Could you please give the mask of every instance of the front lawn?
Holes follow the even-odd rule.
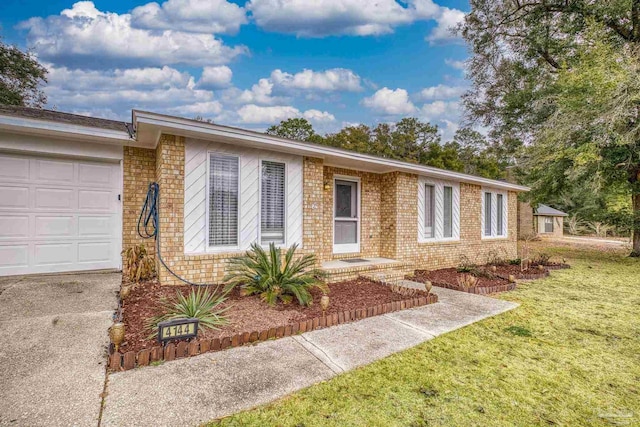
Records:
[[[209,426],[267,426],[431,426],[490,425],[521,426],[544,425],[640,425],[640,260],[627,258],[622,253],[602,252],[564,247],[550,249],[556,255],[566,257],[572,269],[553,271],[550,278],[519,284],[516,290],[501,294],[499,298],[521,303],[517,309],[434,339],[419,346],[309,388],[269,405],[214,422]]]

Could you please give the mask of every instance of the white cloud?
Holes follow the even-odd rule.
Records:
[[[224,66],[204,67],[202,72],[201,77],[198,81],[198,86],[204,88],[216,89],[226,87],[230,85],[233,73],[229,67],[222,65]]]
[[[74,67],[82,66],[88,68],[110,68],[135,64],[139,66],[176,64],[203,65],[213,65],[227,63],[238,56],[249,52],[245,46],[228,47],[210,34],[190,33],[170,30],[160,31],[152,31],[131,27],[131,14],[121,14],[99,11],[91,0],[74,3],[71,9],[65,9],[58,15],[53,15],[45,18],[35,17],[21,23],[19,28],[28,30],[27,39],[28,44],[33,47],[41,59]]]
[[[221,108],[215,101],[213,92],[197,88],[191,75],[186,72],[181,72],[170,67],[99,71],[91,70],[74,70],[63,67],[58,68],[47,64],[49,82],[44,88],[49,100],[49,107],[54,106],[63,111],[72,111],[86,113],[103,117],[112,117],[116,115],[127,120],[132,108],[138,108],[186,116],[197,112],[199,115],[218,114]]]
[[[367,36],[392,33],[395,27],[423,20],[437,20],[437,26],[427,38],[432,43],[452,40],[451,35],[445,32],[449,24],[458,20],[460,15],[464,16],[463,12],[438,5],[431,0],[410,0],[403,2],[392,0],[326,0],[322,1],[294,0],[250,0],[245,7],[252,13],[252,17],[258,26],[268,31],[296,34],[303,37],[323,37],[333,35],[344,35]]]
[[[314,109],[309,109],[311,110],[307,110],[303,113],[303,117],[309,121],[318,123],[321,122],[331,122],[335,121],[335,116],[327,112]]]
[[[446,58],[444,62],[445,62],[445,64],[455,69],[461,70],[465,70],[466,69],[466,65],[465,61],[450,59],[451,58]]]
[[[240,26],[247,22],[245,11],[242,7],[224,0],[168,0],[160,4],[153,2],[134,8],[131,12],[131,23],[133,27],[158,30],[176,30],[188,32],[209,33],[221,33],[234,34],[238,32]]]
[[[287,73],[279,69],[274,70],[271,74],[270,79],[276,85],[288,89],[314,90],[323,91],[358,91],[362,89],[360,77],[351,70],[342,68],[334,68],[322,71],[314,71],[306,68],[302,71],[294,74]]]
[[[426,88],[419,92],[419,98],[426,101],[431,100],[443,100],[460,97],[466,90],[466,86],[450,86],[439,84],[439,85]]]
[[[447,101],[439,100],[433,102],[424,104],[420,109],[418,115],[423,120],[428,121],[439,126],[443,141],[448,141],[452,139],[455,132],[462,117],[462,105],[457,101]]]
[[[241,123],[252,124],[276,124],[284,120],[295,117],[303,117],[310,121],[321,122],[333,121],[336,118],[331,114],[327,112],[322,112],[318,110],[309,110],[302,112],[298,109],[292,106],[260,106],[253,104],[249,104],[238,109],[237,113]]]
[[[157,88],[179,86],[186,87],[194,82],[189,73],[179,71],[167,66],[160,68],[148,68],[118,69],[106,71],[70,69],[66,67],[57,67],[48,63],[47,67],[49,72],[47,77],[49,86],[63,86],[66,90],[91,91],[102,88],[117,89],[148,88]]]
[[[400,88],[392,90],[385,87],[375,92],[371,97],[364,98],[362,102],[364,106],[382,114],[391,115],[409,114],[415,111],[415,107],[410,100],[406,90]]]
[[[459,10],[442,7],[439,15],[436,19],[437,25],[425,39],[432,45],[454,42],[461,42],[460,34],[455,31],[456,26],[464,21],[465,13]]]
[[[225,97],[228,101],[241,104],[250,104],[255,103],[269,105],[282,101],[282,99],[277,97],[272,96],[273,84],[269,79],[261,78],[256,84],[252,85],[251,89],[244,90],[239,93],[233,90],[225,94]]]
[[[169,108],[167,111],[177,115],[183,116],[188,115],[194,115],[207,117],[211,117],[222,113],[223,109],[222,104],[218,101],[208,101],[204,102],[200,102]]]

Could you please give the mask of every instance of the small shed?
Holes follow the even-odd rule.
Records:
[[[544,235],[563,236],[563,225],[564,217],[569,216],[566,213],[544,204],[539,204],[537,208],[534,211],[534,216],[535,228],[539,235]]]

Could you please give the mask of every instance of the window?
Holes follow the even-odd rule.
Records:
[[[498,194],[496,195],[497,199],[496,207],[497,211],[497,235],[501,236],[504,235],[503,218],[503,196],[502,194]]]
[[[211,153],[209,159],[209,246],[238,246],[238,218],[239,168],[239,157]]]
[[[435,188],[433,185],[425,184],[425,221],[424,225],[425,229],[424,233],[426,238],[435,238]]]
[[[453,237],[453,191],[452,187],[448,186],[444,186],[443,215],[443,238],[449,238]]]
[[[491,236],[492,234],[492,193],[484,193],[485,200],[484,205],[484,232],[485,236]]]
[[[545,217],[545,233],[552,233],[554,230],[553,217]]]
[[[268,161],[262,161],[261,186],[261,209],[260,213],[261,239],[261,244],[267,244],[271,243],[280,244],[285,244],[285,164]]]
[[[505,237],[507,233],[507,211],[506,207],[507,199],[505,192],[489,191],[484,191],[482,199],[482,236],[488,238]]]
[[[418,230],[418,241],[421,242],[459,239],[459,220],[460,216],[459,193],[459,184],[454,182],[437,180],[425,177],[419,177],[418,184],[418,207],[419,217],[417,222]]]

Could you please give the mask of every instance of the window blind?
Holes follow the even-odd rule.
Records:
[[[503,219],[504,212],[503,211],[503,195],[501,194],[497,194],[496,199],[497,203],[497,235],[501,236],[502,235],[504,234]]]
[[[262,161],[261,188],[261,243],[265,244],[272,243],[281,244],[285,242],[285,164],[268,161]]]
[[[425,187],[425,237],[430,238],[436,237],[435,236],[434,218],[435,214],[435,186],[426,184]]]
[[[453,201],[452,197],[453,193],[453,188],[449,186],[444,186],[444,196],[443,201],[444,205],[443,214],[443,237],[448,238],[453,237],[453,220],[452,216],[453,212]]]
[[[484,211],[484,232],[485,236],[491,236],[492,234],[492,197],[491,193],[485,193],[484,196],[485,200]]]
[[[215,154],[210,154],[209,161],[210,167],[209,174],[209,246],[229,246],[238,244],[238,207],[239,175],[239,158],[234,156]]]

